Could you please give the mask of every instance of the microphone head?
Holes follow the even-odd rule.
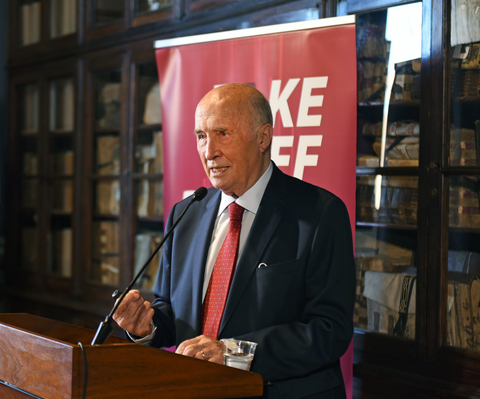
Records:
[[[201,201],[207,194],[208,190],[204,187],[200,187],[194,192],[193,196],[192,201]]]

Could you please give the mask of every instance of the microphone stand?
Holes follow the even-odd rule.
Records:
[[[106,317],[100,324],[90,345],[97,345],[105,343],[105,342],[111,334],[113,330],[111,323],[114,315],[120,304],[142,274],[146,269],[162,246],[193,202],[200,201],[206,196],[208,190],[204,187],[201,187],[195,191],[192,198],[181,214],[174,223],[155,250],[152,253],[144,265],[124,291],[123,293],[119,293],[117,289],[111,296],[117,300],[109,314]]]

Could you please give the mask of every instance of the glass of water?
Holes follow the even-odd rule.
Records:
[[[225,346],[224,356],[225,358],[225,365],[236,368],[245,370],[249,370],[253,359],[255,350],[258,344],[254,342],[232,339],[222,339],[221,342],[223,342]]]

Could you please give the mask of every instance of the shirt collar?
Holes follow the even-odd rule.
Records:
[[[236,201],[238,205],[239,205],[255,215],[257,211],[264,193],[273,171],[272,162],[270,162],[269,166],[262,176],[260,177],[254,185],[241,196],[236,199],[234,197],[227,195],[222,192],[221,197],[221,201],[218,214],[217,216],[221,214],[231,203]]]

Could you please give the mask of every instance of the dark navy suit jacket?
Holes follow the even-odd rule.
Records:
[[[253,341],[259,344],[250,370],[263,376],[269,398],[299,398],[328,390],[343,384],[339,359],[346,350],[353,336],[353,312],[355,289],[355,271],[351,228],[345,204],[330,192],[284,174],[275,166],[235,271],[219,332],[219,338],[236,338]],[[153,305],[155,309],[154,323],[159,327],[151,346],[168,347],[201,334],[201,312],[205,265],[221,195],[219,190],[211,188],[201,202],[193,203],[164,246]],[[188,203],[188,198],[172,208],[166,227],[167,231]]]

